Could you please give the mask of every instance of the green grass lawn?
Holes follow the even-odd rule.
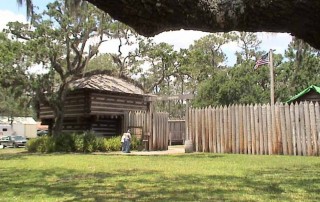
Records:
[[[282,201],[320,201],[320,157],[271,156],[200,154],[157,156],[141,156],[90,154],[36,154],[20,153],[25,149],[2,149],[0,153],[0,201],[142,201]]]

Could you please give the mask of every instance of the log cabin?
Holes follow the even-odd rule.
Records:
[[[320,87],[313,85],[310,86],[299,93],[288,100],[287,103],[288,103],[305,102],[305,101],[310,102],[320,102]]]
[[[73,132],[94,131],[99,136],[105,137],[119,135],[127,129],[128,125],[126,118],[129,111],[146,111],[149,103],[147,100],[148,95],[145,95],[142,89],[133,84],[121,79],[102,74],[88,76],[80,79],[79,79],[72,83],[72,89],[67,95],[65,106],[65,114],[63,124],[63,132]],[[48,106],[41,104],[39,114],[42,124],[49,125],[49,130],[52,128],[54,117],[52,109]]]

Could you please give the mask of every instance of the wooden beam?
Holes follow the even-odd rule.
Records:
[[[158,96],[152,95],[148,97],[145,97],[145,101],[162,101],[179,100],[190,100],[194,98],[194,95],[192,94],[184,94],[182,95],[165,96]]]

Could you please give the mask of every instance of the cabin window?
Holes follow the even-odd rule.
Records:
[[[3,128],[2,131],[7,131],[7,128]]]

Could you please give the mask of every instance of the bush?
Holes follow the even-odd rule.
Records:
[[[93,133],[95,132],[85,132],[83,138],[83,152],[93,152],[97,151],[97,138],[95,134]]]
[[[47,153],[56,151],[56,144],[55,139],[49,136],[44,136],[42,137],[37,138],[33,139],[30,139],[27,144],[27,150],[30,152],[34,152]]]
[[[29,140],[27,146],[27,150],[30,152],[50,153],[55,152],[80,152],[89,153],[98,151],[102,152],[111,151],[121,151],[121,137],[117,136],[108,138],[97,137],[93,132],[84,132],[86,133],[78,134],[75,133],[71,134],[63,134],[57,137],[47,136],[40,137],[33,139]],[[140,140],[138,140],[133,134],[131,141],[131,150],[140,150],[142,145]]]
[[[121,143],[121,137],[117,136],[116,137],[106,138],[104,141],[105,150],[108,151],[120,151],[122,146]]]
[[[84,149],[84,134],[75,134],[73,135],[74,147],[74,151],[77,152],[84,152],[83,147]]]
[[[97,137],[96,140],[97,149],[95,150],[102,152],[106,152],[107,151],[105,145],[105,138],[99,137]]]
[[[131,150],[142,150],[143,144],[142,146],[142,141],[139,139],[134,135],[132,135],[131,142]]]
[[[62,152],[74,152],[75,150],[74,138],[75,134],[62,134],[56,137],[53,137],[53,138],[55,142],[55,151]]]

